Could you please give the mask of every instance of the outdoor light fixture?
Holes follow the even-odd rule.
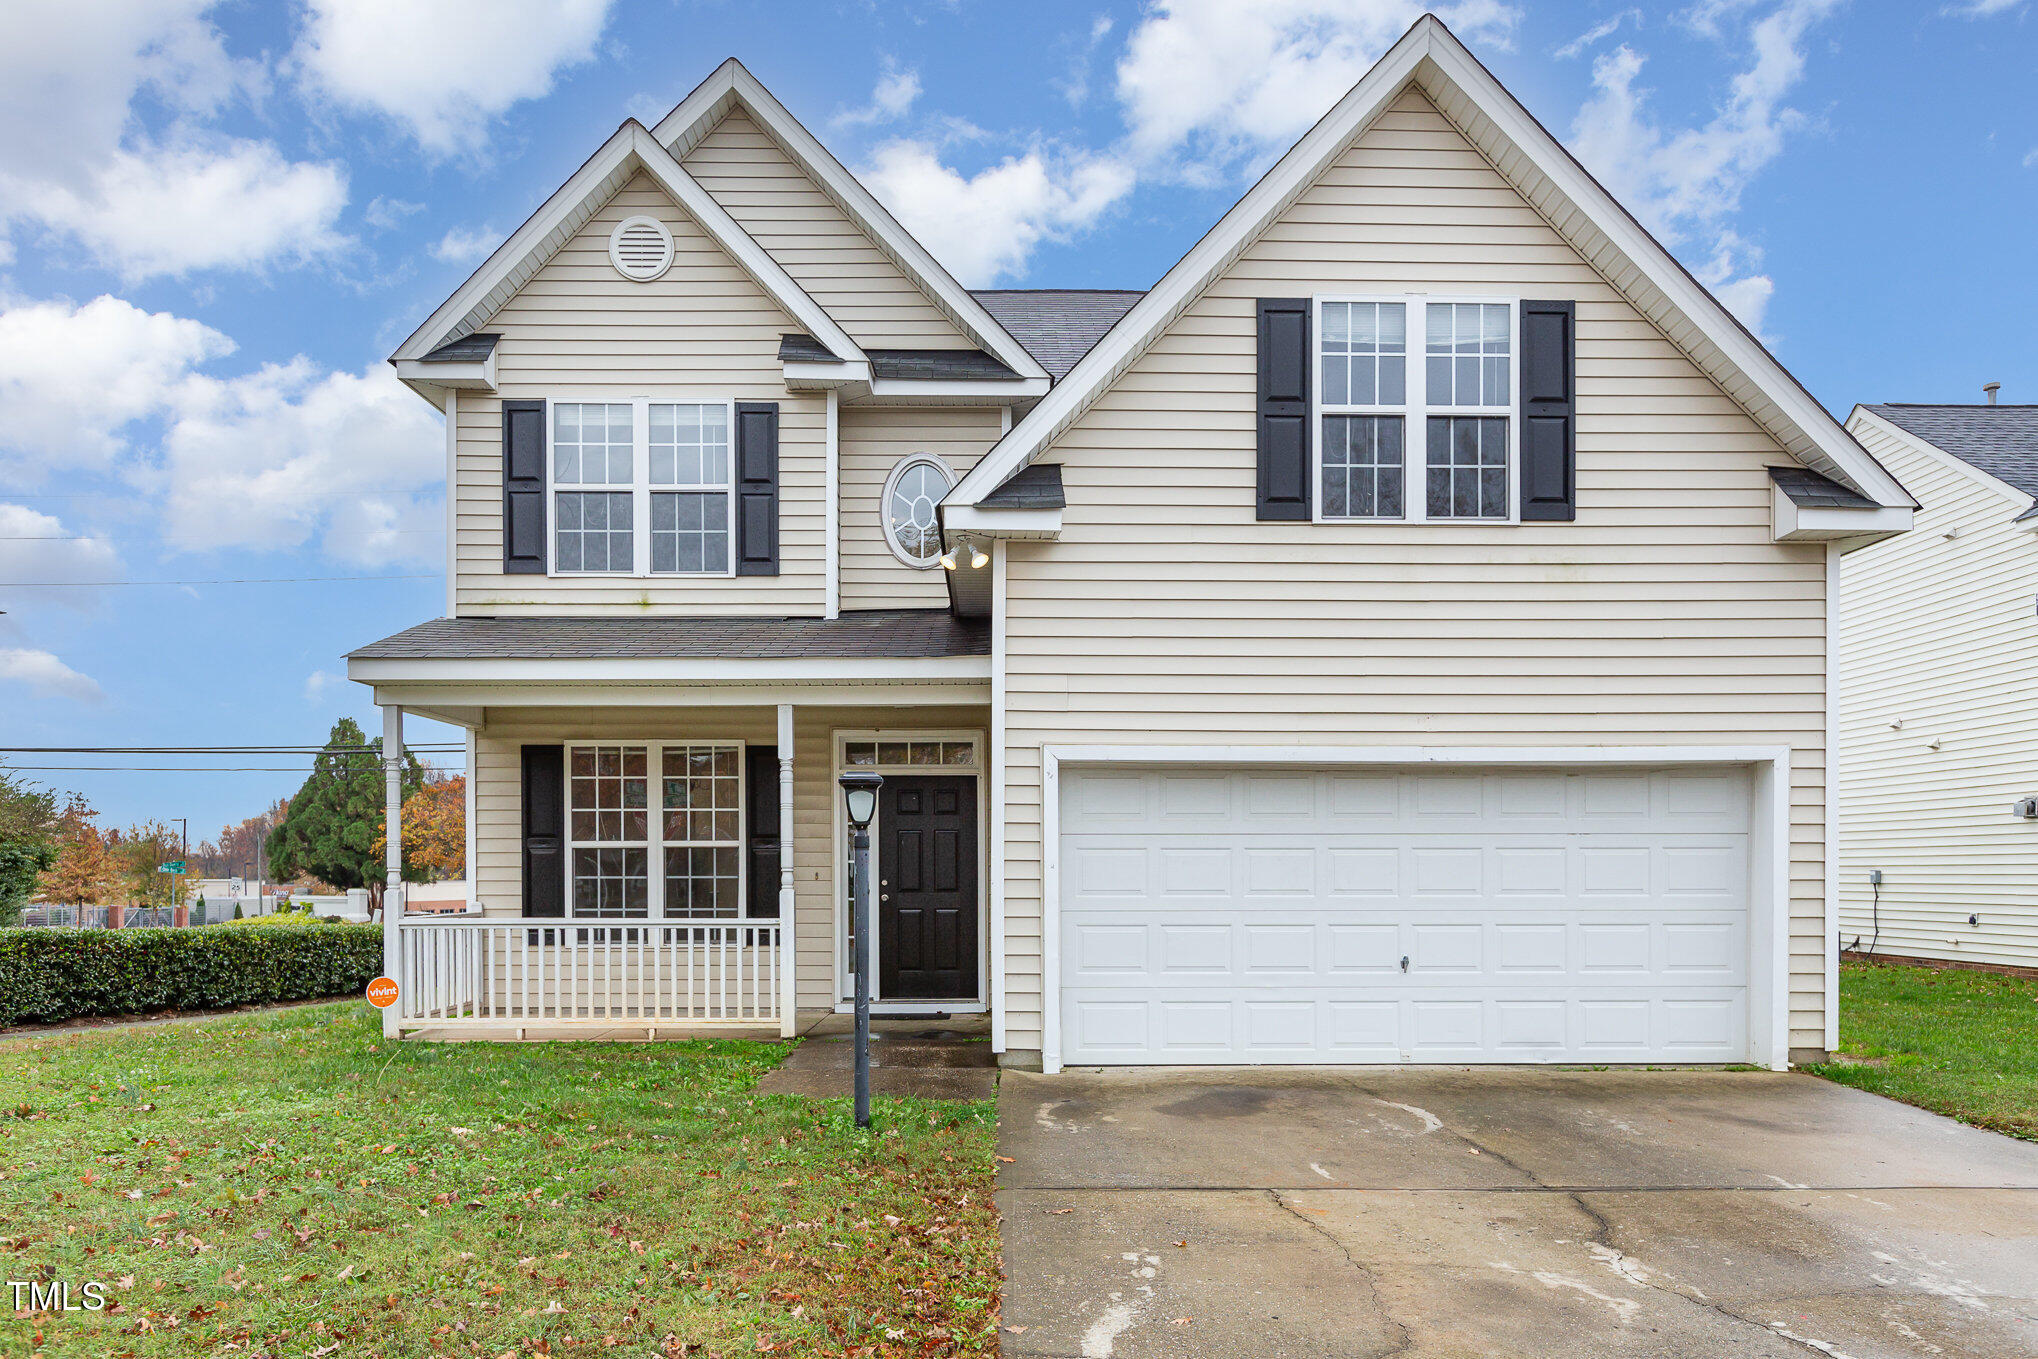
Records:
[[[951,547],[943,551],[939,559],[943,568],[950,571],[957,569],[957,549]]]
[[[838,778],[844,794],[846,814],[853,832],[852,899],[855,942],[855,1030],[854,1115],[856,1126],[866,1127],[870,1124],[869,1050],[871,939],[868,826],[874,815],[883,778],[875,772],[861,770],[844,773]]]
[[[976,569],[980,569],[988,565],[990,559],[988,555],[979,544],[972,544],[971,566]]]

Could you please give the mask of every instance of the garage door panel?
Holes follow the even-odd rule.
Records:
[[[1087,770],[1064,775],[1061,901],[1063,1056],[1067,1062],[1738,1060],[1747,1054],[1748,781],[1736,772],[1111,771],[1092,786]],[[1077,808],[1109,804],[1108,819],[1086,820]]]

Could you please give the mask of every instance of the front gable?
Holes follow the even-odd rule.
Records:
[[[754,238],[866,349],[968,349],[976,346],[834,201],[741,106],[728,111],[680,162]]]

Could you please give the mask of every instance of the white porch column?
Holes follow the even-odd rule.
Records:
[[[386,880],[382,903],[383,949],[383,973],[401,982],[399,920],[403,910],[401,878],[402,854],[401,787],[403,730],[403,709],[397,705],[383,706],[382,760],[385,778],[386,856]],[[402,999],[400,993],[398,1003],[382,1010],[383,1033],[386,1038],[396,1038]]]
[[[794,830],[794,728],[793,705],[781,702],[777,707],[778,757],[779,761],[780,863],[779,912],[781,949],[781,1035],[790,1038],[797,1033],[797,943],[795,927]]]

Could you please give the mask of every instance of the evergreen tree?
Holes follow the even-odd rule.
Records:
[[[18,923],[21,909],[37,886],[39,875],[55,861],[57,816],[54,793],[36,788],[0,767],[0,927]]]
[[[310,776],[289,802],[281,823],[268,835],[267,850],[270,872],[280,880],[307,875],[342,889],[367,888],[373,910],[379,913],[386,870],[379,844],[383,828],[384,794],[380,738],[370,742],[351,717],[336,722]],[[423,785],[424,772],[415,756],[406,750],[400,780],[401,794],[407,799]],[[426,875],[419,866],[406,862],[404,880],[423,881]]]

